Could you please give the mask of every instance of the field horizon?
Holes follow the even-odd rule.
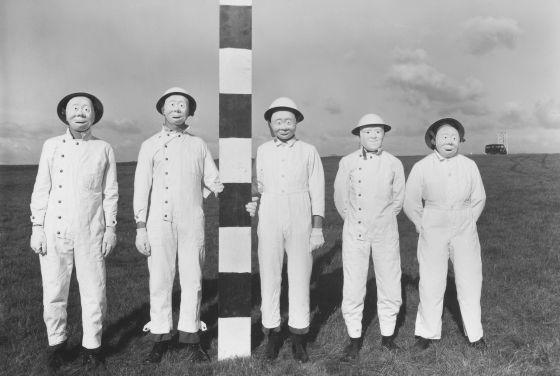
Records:
[[[351,364],[338,362],[342,349],[347,344],[347,334],[340,310],[342,292],[341,241],[342,220],[336,212],[332,197],[339,156],[322,157],[326,179],[325,246],[315,253],[311,289],[312,322],[310,328],[308,349],[311,362],[301,365],[292,360],[288,337],[285,342],[278,360],[270,364],[260,360],[265,338],[260,329],[260,289],[256,248],[256,231],[253,231],[252,340],[253,355],[249,358],[217,362],[218,199],[208,199],[205,203],[206,229],[206,262],[203,274],[203,297],[201,317],[209,329],[203,336],[203,344],[213,360],[208,364],[192,365],[176,350],[170,351],[159,366],[143,366],[139,363],[152,346],[142,331],[143,325],[149,321],[148,272],[145,258],[136,251],[134,245],[135,228],[132,210],[132,186],[135,162],[118,162],[119,206],[117,233],[120,242],[107,260],[107,291],[108,307],[103,337],[109,373],[113,375],[481,375],[529,375],[552,376],[560,373],[560,153],[548,154],[466,155],[477,163],[484,181],[487,197],[486,207],[478,223],[483,265],[482,319],[489,350],[481,353],[469,347],[463,332],[451,266],[444,303],[442,339],[425,353],[416,356],[409,349],[414,342],[414,324],[418,300],[418,267],[416,257],[417,236],[411,223],[401,212],[398,217],[401,250],[403,306],[399,315],[396,341],[402,349],[395,354],[382,352],[376,310],[375,280],[370,267],[364,315],[364,345],[358,362]],[[47,343],[42,314],[42,291],[38,257],[28,248],[31,230],[29,204],[37,165],[0,165],[0,340],[0,375],[42,375],[42,359]],[[77,281],[73,275],[68,306],[68,331],[72,359],[62,370],[62,374],[77,374],[80,366],[81,314]],[[173,315],[177,321],[180,287],[176,278],[173,296]],[[424,156],[399,156],[408,174],[413,164]],[[284,321],[287,311],[286,281],[281,299]]]

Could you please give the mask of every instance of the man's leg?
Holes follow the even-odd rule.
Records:
[[[393,343],[393,338],[397,317],[402,303],[401,288],[401,270],[399,240],[396,218],[378,233],[375,240],[372,245],[372,255],[376,281],[377,291],[377,308],[382,338],[382,346],[390,350],[396,350],[398,347]]]
[[[452,240],[452,247],[451,258],[453,262],[457,295],[463,321],[465,331],[471,343],[479,341],[483,336],[483,330],[481,322],[481,307],[480,303],[482,283],[482,267],[480,251],[480,245],[476,228],[472,225],[462,232]]]

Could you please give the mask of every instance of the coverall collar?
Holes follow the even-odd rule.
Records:
[[[277,147],[284,145],[288,146],[289,147],[293,147],[293,145],[299,140],[294,136],[289,140],[285,142],[283,142],[281,141],[276,138],[274,138],[274,142]]]
[[[63,138],[67,140],[67,141],[80,140],[87,141],[91,140],[93,136],[92,134],[91,127],[87,130],[88,131],[83,132],[83,137],[80,139],[74,139],[68,127],[67,128],[65,134]]]
[[[364,160],[367,159],[367,154],[374,155],[380,156],[381,155],[383,151],[382,147],[379,148],[375,151],[367,151],[362,145],[361,149],[360,156],[362,156]]]
[[[180,134],[183,134],[188,133],[188,129],[191,127],[187,126],[184,130],[181,131],[178,131],[172,130],[168,128],[164,125],[162,127],[162,133]]]
[[[443,161],[449,160],[457,156],[459,154],[457,154],[454,156],[450,158],[446,158],[440,155],[438,151],[434,149],[434,151],[436,158],[441,162],[445,162]]]

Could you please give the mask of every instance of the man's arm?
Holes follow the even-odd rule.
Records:
[[[45,142],[42,149],[37,174],[31,199],[30,210],[31,208],[31,221],[34,226],[43,226],[52,184],[50,171],[52,155],[52,151],[48,142]]]
[[[395,215],[398,215],[402,209],[404,201],[405,195],[405,179],[403,166],[401,162],[397,159],[394,164],[394,176],[392,189],[393,197],[393,211]]]
[[[340,216],[344,219],[346,218],[348,205],[348,187],[349,169],[347,169],[346,164],[342,158],[339,163],[339,167],[335,178],[334,185],[334,200],[335,206]]]
[[[485,189],[484,188],[482,179],[478,168],[473,161],[473,167],[471,170],[471,177],[473,181],[473,187],[471,195],[471,202],[473,215],[475,222],[478,220],[484,208],[486,199]]]
[[[149,195],[151,189],[153,174],[152,167],[152,151],[150,145],[145,142],[141,146],[135,173],[134,184],[133,209],[136,223],[138,228],[142,228],[145,227],[148,209]]]
[[[405,188],[404,211],[407,216],[414,224],[418,233],[420,233],[421,227],[421,221],[423,212],[422,197],[422,171],[418,164],[413,166],[413,167],[409,175]]]
[[[118,191],[117,173],[116,162],[113,149],[110,145],[107,152],[108,164],[105,172],[103,184],[103,205],[105,221],[107,227],[115,227],[117,222],[117,213]]]
[[[206,199],[209,195],[212,191],[216,196],[223,191],[224,187],[220,180],[219,176],[219,172],[215,164],[210,151],[205,142],[203,147],[204,169],[203,176],[204,186],[203,195]]]
[[[308,181],[311,204],[312,216],[324,217],[324,208],[325,206],[324,201],[325,189],[324,172],[321,160],[317,151],[313,146],[313,152],[309,161],[308,167],[309,175],[309,181]],[[322,217],[321,220],[315,219],[313,222],[313,228],[322,228]]]

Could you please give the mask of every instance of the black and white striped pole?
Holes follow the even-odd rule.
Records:
[[[251,355],[251,218],[245,210],[245,204],[251,201],[251,111],[252,89],[252,0],[220,0],[219,67],[219,166],[221,183],[224,183],[224,191],[220,194],[219,227],[218,326],[218,360]]]

